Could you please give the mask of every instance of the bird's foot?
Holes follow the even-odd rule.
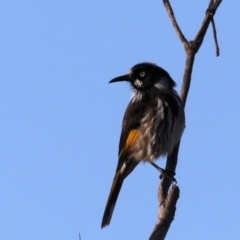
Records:
[[[149,163],[154,167],[162,174],[160,174],[160,178],[161,180],[164,176],[165,177],[169,179],[174,183],[177,183],[176,179],[174,177],[175,173],[171,171],[166,170],[160,167],[156,164],[152,162]]]

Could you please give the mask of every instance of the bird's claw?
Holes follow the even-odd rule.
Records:
[[[167,170],[164,169],[155,164],[156,163],[151,162],[152,167],[153,166],[161,173],[159,178],[162,179],[165,177],[169,179],[174,183],[177,184],[177,182],[175,178],[174,177],[175,173],[171,171]]]

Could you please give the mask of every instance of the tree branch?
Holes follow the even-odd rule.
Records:
[[[191,81],[191,78],[195,56],[201,46],[210,23],[212,22],[217,55],[218,57],[219,50],[215,26],[213,18],[219,5],[221,4],[222,0],[210,0],[208,8],[205,17],[201,26],[193,41],[187,41],[180,28],[176,20],[169,0],[163,0],[164,5],[175,30],[180,40],[183,44],[186,53],[186,57],[184,73],[182,86],[180,94],[180,97],[184,106],[185,107]],[[158,193],[159,206],[158,219],[153,231],[149,239],[152,240],[163,240],[165,237],[172,221],[174,218],[176,208],[176,204],[179,197],[180,189],[175,184],[170,188],[172,183],[170,179],[163,176],[159,186]],[[168,156],[166,164],[166,170],[175,173],[177,164],[180,141],[172,153]]]
[[[176,207],[175,208],[176,204],[177,200],[178,200],[180,191],[178,186],[174,185],[173,185],[165,201],[165,205],[160,205],[158,216],[159,214],[160,218],[158,220],[153,232],[149,239],[153,240],[164,239],[166,235],[171,223],[174,218]],[[164,232],[163,230],[164,228]]]
[[[168,0],[163,0],[163,2],[168,13],[170,19],[180,39],[183,44],[187,43],[187,41],[180,28],[178,25],[178,24],[175,18],[174,13],[170,4]]]
[[[216,56],[219,56],[220,54],[219,45],[218,44],[217,35],[215,23],[214,18],[213,17],[211,23],[212,21],[213,32],[214,39],[216,50]]]

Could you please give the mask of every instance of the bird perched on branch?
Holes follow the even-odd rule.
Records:
[[[125,178],[130,174],[140,161],[153,163],[158,157],[170,154],[179,142],[185,126],[185,118],[183,105],[177,93],[174,89],[175,83],[168,73],[163,68],[151,63],[141,63],[132,67],[129,72],[125,75],[112,79],[109,83],[124,81],[128,81],[131,85],[133,94],[124,116],[122,126],[122,131],[119,144],[119,158],[115,174],[110,192],[102,220],[102,228],[109,225],[116,202],[122,185]]]

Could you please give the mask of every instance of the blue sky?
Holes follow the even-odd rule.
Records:
[[[116,206],[110,226],[102,230],[100,228],[101,220],[117,163],[118,144],[122,118],[130,97],[130,88],[127,83],[109,85],[108,80],[125,73],[135,64],[144,61],[154,62],[166,69],[177,83],[177,91],[181,86],[185,57],[184,50],[173,29],[161,1],[154,0],[148,1],[78,1],[74,0],[44,1],[24,1],[2,0],[0,4],[0,74],[1,80],[0,99],[0,239],[64,240],[77,239],[80,232],[82,240],[97,239],[148,239],[157,218],[157,190],[159,182],[157,171],[147,164],[140,164],[125,181]],[[196,57],[189,96],[186,107],[186,127],[182,140],[176,177],[181,190],[175,218],[166,239],[193,239],[197,240],[226,239],[240,239],[239,219],[240,211],[239,203],[240,199],[239,186],[240,110],[239,102],[240,76],[239,64],[240,60],[239,1],[230,2],[223,1],[215,17],[220,47],[220,58],[215,57],[215,49],[211,29],[209,29],[202,47]],[[199,0],[190,6],[192,1],[182,1],[181,5],[172,1],[176,16],[186,37],[191,40],[198,30],[203,18],[208,2]],[[165,167],[165,159],[159,159],[158,164]]]

